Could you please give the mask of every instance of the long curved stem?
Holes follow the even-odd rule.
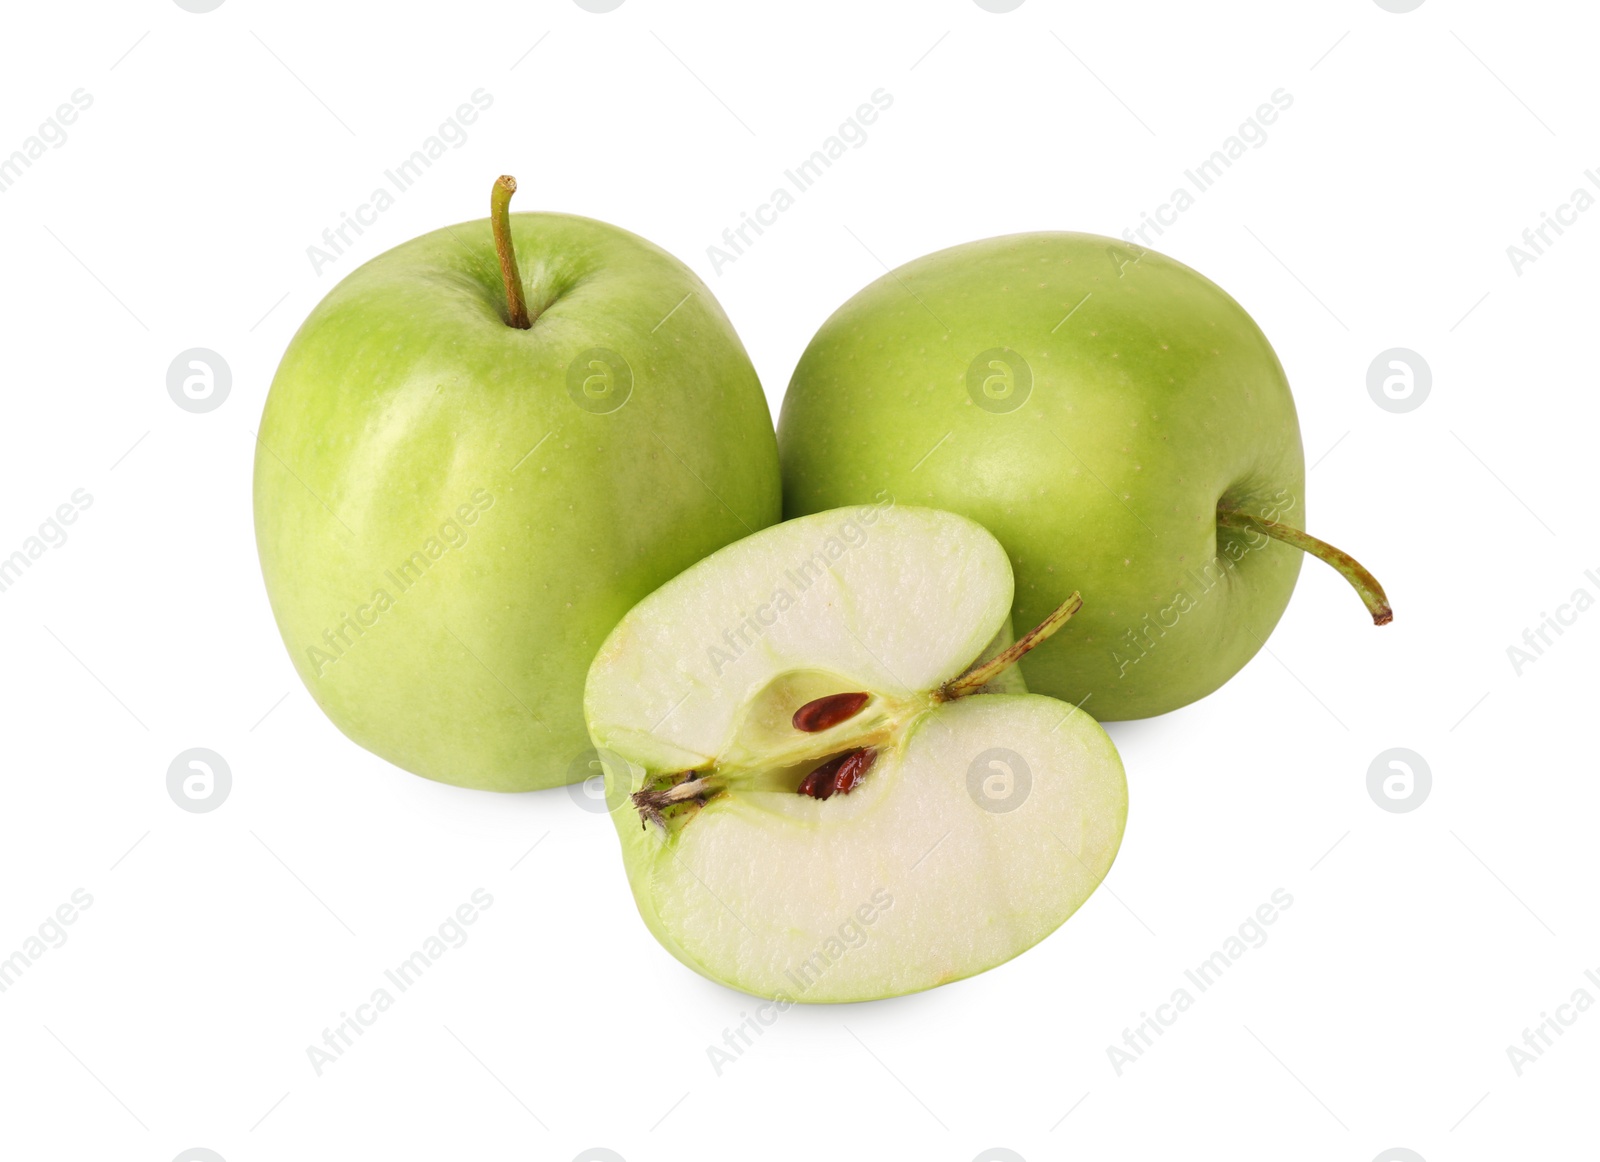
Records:
[[[493,185],[491,196],[491,222],[494,240],[507,297],[508,325],[520,329],[529,329],[533,325],[528,313],[522,283],[517,268],[509,221],[509,203],[517,188],[516,179],[508,175],[501,175]]]
[[[1258,532],[1288,544],[1318,558],[1336,569],[1354,588],[1371,614],[1375,625],[1381,626],[1392,622],[1393,611],[1384,589],[1374,575],[1349,554],[1301,530],[1235,510],[1219,508],[1217,512],[1218,524],[1227,527]]]

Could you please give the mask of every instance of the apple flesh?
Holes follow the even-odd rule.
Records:
[[[926,509],[868,507],[818,514],[776,526],[722,549],[647,597],[620,622],[595,657],[586,688],[586,709],[633,893],[648,927],[674,956],[704,975],[755,995],[810,1003],[867,1000],[918,991],[983,972],[1036,944],[1073,914],[1108,872],[1122,836],[1127,804],[1123,767],[1108,737],[1086,712],[1049,698],[1019,692],[1013,660],[1061,625],[1078,605],[1070,600],[1014,645],[1010,640],[1011,568],[998,541],[966,518]]]
[[[608,631],[635,602],[702,556],[779,518],[779,481],[772,421],[756,374],[729,321],[706,286],[672,255],[620,228],[566,214],[520,213],[506,219],[531,326],[508,325],[508,300],[489,221],[468,222],[419,237],[379,256],[344,279],[311,313],[283,356],[262,417],[255,468],[254,507],[261,564],[274,616],[301,679],[332,722],[359,744],[417,775],[470,787],[514,792],[563,784],[589,775],[581,700],[587,664]]]
[[[1087,706],[1103,721],[1156,715],[1195,701],[1221,686],[1261,648],[1287,606],[1306,549],[1333,563],[1356,586],[1379,625],[1391,616],[1380,586],[1352,558],[1302,533],[1306,516],[1303,454],[1295,407],[1284,372],[1264,335],[1242,307],[1212,282],[1172,259],[1113,239],[1075,233],[1036,233],[973,242],[921,258],[864,288],[826,321],[803,354],[785,396],[779,427],[786,516],[798,516],[887,495],[964,514],[990,529],[1008,550],[1017,580],[1015,623],[1039,621],[1066,587],[1081,590],[1087,603],[1073,630],[1029,654],[1021,665],[1030,689]]]

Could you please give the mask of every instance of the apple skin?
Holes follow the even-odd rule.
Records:
[[[306,687],[331,720],[355,742],[417,775],[469,787],[513,792],[555,786],[589,776],[581,696],[590,659],[613,625],[640,599],[708,553],[780,519],[779,472],[771,417],[756,374],[735,331],[707,287],[671,254],[624,230],[582,217],[524,212],[510,216],[517,257],[535,323],[528,331],[510,327],[488,219],[456,225],[409,241],[353,271],[318,305],[290,343],[273,382],[259,432],[253,487],[257,540],[266,588],[280,632]],[[623,372],[576,358],[596,347],[620,355],[631,371],[631,394],[623,396]]]
[[[1265,536],[1217,526],[1218,503],[1304,529],[1304,459],[1295,408],[1282,367],[1260,329],[1232,297],[1191,268],[1139,246],[1095,235],[1052,232],[1007,236],[957,246],[920,258],[869,285],[830,316],[804,352],[784,398],[779,427],[786,517],[866,502],[884,490],[902,503],[944,508],[983,523],[1005,546],[1016,574],[1014,624],[1035,625],[1071,590],[1080,589],[1085,603],[1068,628],[1022,659],[1028,689],[1080,705],[1102,720],[1141,718],[1177,709],[1218,689],[1262,647],[1289,602],[1303,554]],[[1009,348],[1027,368],[993,367],[979,355]]]

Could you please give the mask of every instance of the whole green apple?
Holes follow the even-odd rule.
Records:
[[[1073,233],[1036,233],[973,242],[915,260],[866,287],[830,317],[804,352],[785,396],[779,428],[786,516],[864,503],[885,492],[901,502],[947,509],[975,520],[993,532],[1010,554],[1016,578],[1014,622],[1026,626],[1043,619],[1065,586],[1082,591],[1085,606],[1071,626],[1021,662],[1029,689],[1087,707],[1100,720],[1146,717],[1184,706],[1221,686],[1261,648],[1288,603],[1304,549],[1330,562],[1356,586],[1379,625],[1391,616],[1378,582],[1347,555],[1305,534],[1304,464],[1296,412],[1284,372],[1262,332],[1240,305],[1208,279],[1168,257],[1109,238]]]
[[[352,272],[317,306],[292,340],[274,379],[260,428],[253,486],[256,530],[266,588],[282,636],[306,688],[334,723],[358,744],[419,775],[468,787],[514,791],[554,786],[591,776],[581,699],[590,658],[612,627],[639,599],[715,549],[775,522],[780,514],[778,462],[771,419],[756,373],[731,324],[706,286],[673,256],[625,230],[585,218],[547,213],[507,214],[513,181],[495,183],[491,218],[449,227],[405,243]]]

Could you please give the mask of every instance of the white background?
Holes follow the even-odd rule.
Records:
[[[79,87],[94,104],[0,200],[4,358],[0,556],[14,550],[77,488],[94,503],[0,601],[6,746],[0,828],[0,958],[81,887],[94,903],[0,1000],[0,1156],[169,1160],[198,1145],[234,1162],[363,1158],[569,1158],[598,1145],[629,1159],[897,1157],[966,1161],[995,1146],[1026,1157],[1370,1160],[1402,1146],[1430,1161],[1591,1156],[1600,1011],[1590,1010],[1518,1077],[1505,1050],[1600,971],[1594,698],[1600,611],[1585,614],[1518,676],[1506,648],[1594,579],[1595,278],[1600,213],[1585,214],[1519,275],[1505,250],[1600,167],[1588,6],[1430,0],[1406,15],[1364,1],[1110,4],[1031,0],[1004,16],[962,0],[764,5],[633,0],[602,16],[563,1],[414,3],[234,0],[200,16],[164,0],[8,6],[0,87],[0,155],[16,147]],[[565,789],[508,798],[438,786],[393,768],[344,740],[301,689],[269,616],[249,519],[253,433],[277,359],[301,318],[341,275],[414,234],[481,215],[495,174],[520,177],[519,207],[577,211],[633,229],[679,255],[709,281],[749,347],[774,409],[808,337],[834,307],[889,266],[963,240],[1039,228],[1121,234],[1281,87],[1294,105],[1156,244],[1234,293],[1272,339],[1295,388],[1307,448],[1310,528],[1361,556],[1387,583],[1398,617],[1378,632],[1334,573],[1310,564],[1269,649],[1215,696],[1163,719],[1114,726],[1133,799],[1125,844],[1107,884],[1062,931],[1014,962],[970,981],[890,1003],[791,1010],[718,1077],[706,1052],[754,1003],[681,968],[636,918],[608,819],[579,809]],[[305,1052],[478,887],[495,902],[450,954],[319,1078]],[[305,251],[479,87],[495,105],[334,267],[315,274]],[[895,104],[738,262],[715,274],[705,250],[881,86]],[[1106,1052],[1280,887],[1295,901],[1256,948],[1119,1077]],[[227,758],[234,789],[212,814],[179,811],[164,785],[174,755],[203,745]],[[190,415],[167,397],[168,363],[196,345],[226,357],[234,388],[216,411]],[[1416,411],[1391,415],[1367,395],[1368,363],[1396,345],[1426,358],[1434,388]],[[1420,809],[1392,814],[1368,797],[1367,766],[1391,746],[1424,755],[1434,782]]]

